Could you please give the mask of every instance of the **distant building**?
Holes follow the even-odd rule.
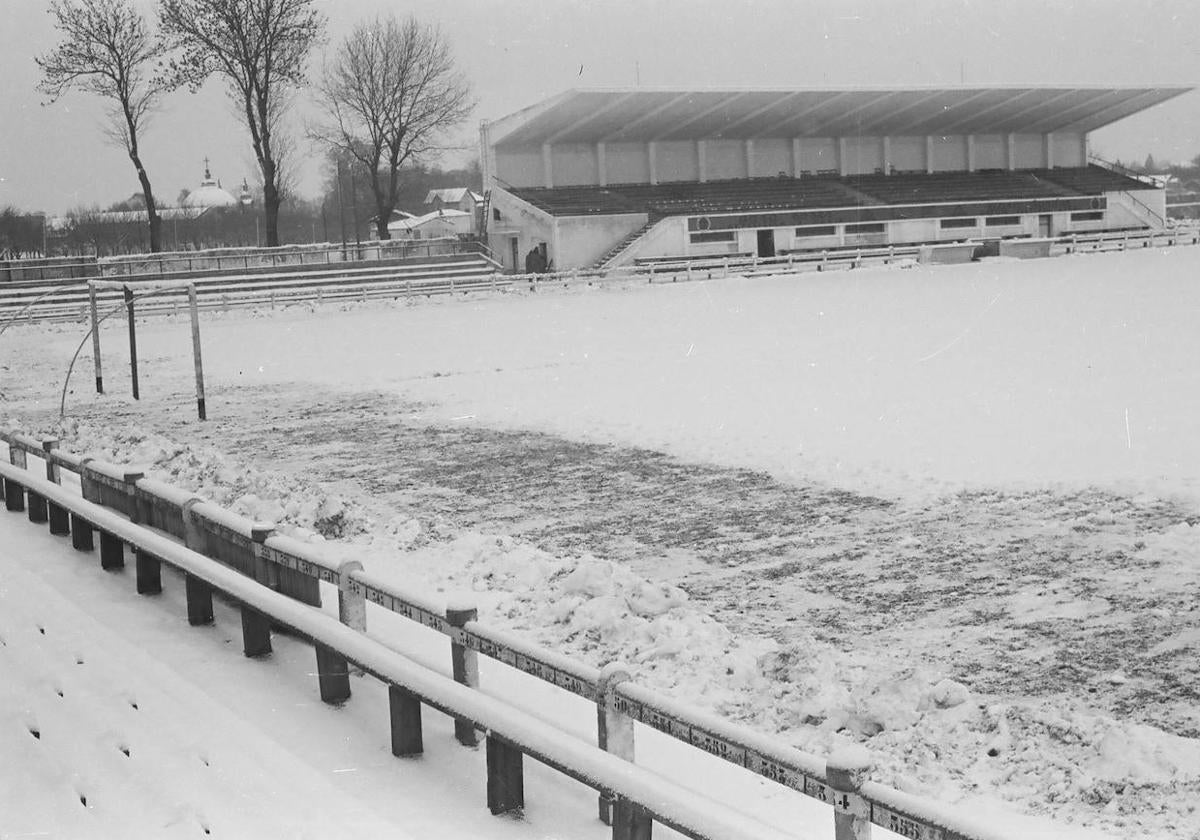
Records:
[[[239,201],[231,194],[222,188],[219,181],[212,178],[206,158],[204,179],[196,190],[189,192],[183,202],[183,206],[187,208],[206,210],[214,208],[239,206]]]
[[[451,208],[435,210],[420,216],[410,216],[389,222],[388,229],[394,239],[413,238],[440,238],[471,234],[475,229],[475,213]]]

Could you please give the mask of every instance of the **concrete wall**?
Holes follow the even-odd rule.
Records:
[[[550,256],[557,270],[589,267],[629,234],[645,225],[649,218],[645,213],[561,218],[557,220],[557,237],[551,244]]]
[[[871,174],[878,170],[913,171],[966,171],[968,167],[968,138],[964,135],[932,136],[890,136],[885,162],[883,137],[855,136],[840,138],[765,138],[753,140],[748,153],[746,140],[712,139],[703,141],[703,174],[698,141],[655,141],[653,169],[650,160],[650,144],[642,142],[610,143],[604,146],[604,183],[649,183],[653,175],[660,182],[716,180],[838,171],[848,174]],[[554,144],[550,153],[552,186],[600,184],[601,169],[597,144]],[[499,180],[517,187],[546,186],[545,165],[542,147],[495,148],[493,158]],[[1009,167],[1009,135],[972,135],[970,157],[974,169],[1004,169]],[[1020,134],[1012,136],[1014,169],[1046,168],[1047,164],[1047,134]],[[1054,166],[1071,167],[1086,166],[1086,137],[1078,133],[1049,135]],[[793,154],[796,142],[800,150],[798,166]]]
[[[598,184],[599,174],[596,146],[589,144],[552,145],[551,155],[554,187]]]
[[[605,155],[607,183],[612,184],[635,183],[648,183],[650,179],[649,153],[646,143],[610,143],[605,145]]]
[[[1052,135],[1053,163],[1055,167],[1078,167],[1086,165],[1086,155],[1083,135],[1077,133]]]
[[[1005,135],[977,135],[973,137],[974,159],[974,169],[1007,169],[1007,139]]]
[[[699,181],[700,175],[696,142],[690,141],[664,141],[655,143],[655,165],[658,182],[683,181]]]
[[[777,176],[782,172],[789,176],[793,174],[792,142],[787,138],[754,139],[752,150],[752,164],[751,177],[772,177]]]
[[[814,173],[824,170],[835,170],[839,169],[838,154],[838,144],[836,139],[830,138],[805,137],[801,141],[800,170]]]
[[[843,141],[845,152],[845,159],[843,163],[843,173],[848,175],[861,174],[871,174],[883,169],[883,158],[882,139],[878,137],[846,137]]]
[[[503,182],[516,187],[544,186],[544,167],[541,147],[534,149],[527,148],[515,149],[497,149],[495,154],[496,176]]]
[[[932,171],[936,172],[955,171],[967,171],[967,141],[965,135],[949,135],[947,136],[933,136],[932,141]]]
[[[524,272],[524,257],[535,244],[545,242],[549,245],[553,242],[554,234],[553,218],[536,207],[513,196],[503,189],[492,189],[491,209],[500,212],[500,220],[488,219],[488,245],[500,257],[508,271]],[[511,264],[511,241],[514,237],[517,241],[518,252],[515,265]]]
[[[710,140],[704,142],[705,167],[707,180],[720,180],[744,178],[748,177],[746,154],[746,143],[742,140]]]
[[[926,172],[926,140],[924,136],[897,136],[889,139],[890,164],[895,170],[909,172]]]
[[[1046,167],[1045,152],[1045,144],[1044,135],[1015,134],[1013,138],[1014,169],[1031,169],[1042,168]]]

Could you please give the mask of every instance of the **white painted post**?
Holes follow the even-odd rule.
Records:
[[[477,688],[479,684],[478,655],[476,651],[468,649],[456,640],[451,642],[451,660],[453,677],[457,682],[472,688]],[[463,628],[467,623],[476,619],[478,614],[476,606],[463,603],[447,605],[445,617],[448,623],[454,628]],[[455,736],[461,745],[473,747],[478,744],[478,738],[473,723],[468,720],[455,718]]]
[[[633,720],[617,709],[615,692],[618,685],[631,679],[629,669],[622,663],[614,662],[602,667],[597,685],[597,743],[601,749],[632,763],[635,755],[635,748]],[[615,796],[612,791],[600,791],[598,803],[598,816],[607,825],[612,825]]]
[[[96,392],[103,394],[103,379],[101,365],[101,360],[97,295],[96,289],[93,284],[89,282],[89,297],[92,337],[95,378]]]
[[[831,792],[834,816],[835,840],[871,840],[871,824],[869,816],[869,805],[861,794],[861,786],[874,765],[869,753],[864,747],[852,746],[835,750],[826,760],[826,779]]]
[[[188,296],[191,324],[195,381],[198,416],[201,421],[206,420],[206,407],[198,309],[197,293],[194,282],[188,285]]]

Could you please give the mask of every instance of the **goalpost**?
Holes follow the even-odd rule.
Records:
[[[191,280],[167,280],[143,282],[132,284],[122,281],[90,280],[88,284],[96,392],[104,394],[99,327],[101,322],[120,310],[119,306],[100,317],[98,310],[98,291],[105,289],[122,290],[128,322],[132,392],[133,399],[140,399],[137,359],[135,312],[135,300],[159,294],[183,291],[187,293],[190,316],[198,416],[201,421],[206,420],[205,396],[197,296],[195,282]],[[64,382],[64,405],[66,387]]]

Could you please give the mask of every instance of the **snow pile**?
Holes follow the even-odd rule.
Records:
[[[318,482],[283,476],[233,462],[231,458],[211,448],[182,445],[163,436],[132,426],[113,429],[68,419],[53,431],[74,451],[118,464],[135,465],[146,470],[148,475],[190,491],[251,519],[277,523],[282,531],[298,537],[343,538],[366,533],[372,524],[360,506]]]

